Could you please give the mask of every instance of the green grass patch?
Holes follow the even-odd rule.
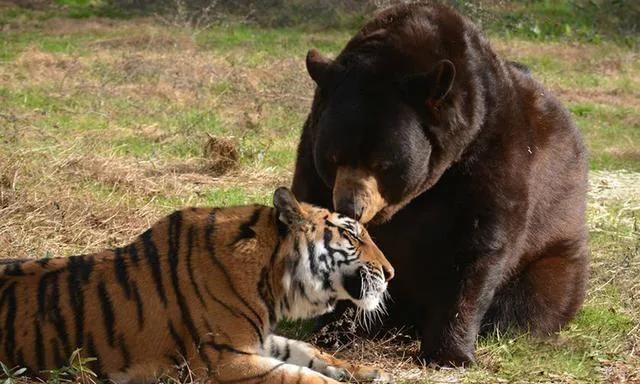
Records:
[[[204,193],[200,193],[194,198],[187,199],[183,197],[158,195],[153,200],[154,205],[162,208],[172,210],[188,206],[215,207],[226,207],[253,204],[271,205],[273,191],[268,190],[221,186],[222,187],[213,187]]]
[[[53,35],[41,32],[22,32],[18,33],[12,32],[3,33],[3,38],[0,47],[0,61],[9,61],[15,58],[22,52],[29,47],[33,47],[45,52],[56,53],[72,54],[76,56],[82,56],[86,55],[90,52],[86,47],[87,42],[94,40],[99,36],[91,33],[64,35]]]
[[[273,191],[255,190],[249,190],[237,187],[227,187],[223,188],[217,188],[207,192],[201,197],[207,206],[220,206],[218,207],[254,204],[259,204],[270,205],[272,200]]]
[[[569,108],[585,136],[590,154],[590,169],[602,169],[606,170],[625,169],[632,171],[640,171],[640,151],[638,147],[640,140],[640,114],[635,108],[586,103],[569,104]]]
[[[330,30],[319,32],[308,32],[299,28],[286,28],[276,29],[264,28],[248,25],[222,25],[200,33],[197,38],[198,45],[204,49],[222,52],[241,52],[248,66],[256,66],[265,61],[275,58],[292,57],[303,57],[310,48],[316,48],[322,52],[335,54],[343,47],[351,34],[349,31],[339,31]]]
[[[471,381],[483,378],[487,375],[487,370],[498,369],[496,377],[507,381],[544,382],[559,377],[569,378],[582,382],[598,382],[598,359],[609,357],[624,339],[633,326],[633,321],[623,314],[617,312],[610,307],[604,307],[585,305],[574,321],[557,338],[546,341],[524,335],[515,336],[511,334],[481,338],[478,344],[478,354],[483,366],[470,370],[467,378]]]
[[[604,307],[588,305],[583,308],[568,331],[569,334],[582,336],[590,340],[594,339],[599,340],[597,347],[608,344],[615,343],[616,339],[624,338],[634,325],[633,321],[626,315],[615,310],[615,302],[610,306]],[[609,293],[606,297],[616,296]]]
[[[315,326],[313,320],[306,320],[296,321],[288,320],[284,320],[279,322],[275,332],[280,335],[290,338],[301,340],[306,340],[310,338],[313,334]]]
[[[635,1],[629,0],[616,1],[598,0],[593,1],[573,0],[538,0],[536,1],[511,1],[508,6],[490,5],[481,12],[475,11],[472,6],[466,6],[472,13],[476,13],[476,19],[482,23],[485,29],[494,34],[508,38],[515,37],[543,41],[567,40],[588,42],[598,44],[608,39],[624,45],[637,45],[640,41],[637,34],[640,27],[637,22],[637,18],[640,14],[640,7]]]

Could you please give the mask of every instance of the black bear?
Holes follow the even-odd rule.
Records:
[[[428,362],[459,365],[474,361],[474,343],[479,333],[499,328],[520,328],[537,335],[552,334],[574,317],[583,301],[588,270],[585,212],[587,177],[586,151],[581,136],[564,106],[521,65],[498,58],[486,39],[470,21],[444,5],[404,4],[381,11],[362,27],[333,61],[311,49],[306,59],[307,70],[317,85],[312,106],[303,129],[298,149],[293,190],[299,199],[337,210],[367,223],[372,236],[397,270],[390,287],[393,303],[388,325],[412,325],[421,339],[420,357]]]

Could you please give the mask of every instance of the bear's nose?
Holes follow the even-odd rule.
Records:
[[[363,210],[363,204],[357,199],[353,199],[345,198],[339,200],[337,206],[335,207],[337,212],[344,214],[358,221],[362,216]]]

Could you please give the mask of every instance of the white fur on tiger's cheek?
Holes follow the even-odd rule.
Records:
[[[384,300],[387,293],[387,283],[375,273],[367,272],[361,274],[362,282],[362,299],[351,299],[359,309],[366,311],[373,311],[384,310]]]
[[[379,293],[371,294],[364,295],[366,296],[362,299],[358,300],[354,300],[355,304],[360,308],[366,311],[374,311],[379,307],[382,302],[385,290],[383,290]]]
[[[291,268],[285,272],[282,281],[289,303],[288,311],[282,315],[290,319],[302,319],[317,316],[333,310],[336,297],[331,288],[326,286],[325,277],[328,273],[327,264],[318,262],[318,254],[326,251],[321,241],[314,242],[310,248],[306,238],[299,238],[296,250],[296,262],[291,264]],[[309,254],[311,249],[314,254]]]

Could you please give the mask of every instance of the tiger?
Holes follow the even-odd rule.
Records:
[[[381,369],[348,363],[301,341],[288,339],[273,332],[279,320],[312,318],[331,311],[338,300],[349,300],[365,312],[383,309],[388,281],[393,277],[395,271],[361,224],[345,216],[297,200],[288,188],[280,187],[273,193],[273,206],[251,205],[221,208],[185,208],[166,216],[125,246],[93,254],[13,262],[0,266],[0,359],[5,365],[25,367],[31,375],[43,377],[43,372],[63,366],[68,356],[79,349],[82,355],[95,358],[89,366],[97,376],[118,383],[149,383],[164,377],[174,377],[185,364],[197,376],[214,383],[336,383],[340,381],[390,381],[390,375]]]

